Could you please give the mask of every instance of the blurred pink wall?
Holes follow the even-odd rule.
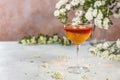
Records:
[[[18,40],[22,38],[23,36],[31,34],[33,35],[37,35],[39,33],[48,34],[52,34],[57,33],[62,36],[64,32],[63,29],[63,25],[54,17],[53,13],[55,5],[55,4],[57,0],[0,0],[0,40]]]
[[[53,14],[55,7],[55,5],[58,0],[0,0],[0,41],[16,40],[20,40],[23,36],[28,35],[37,35],[39,33],[48,34],[52,34],[57,33],[61,36],[64,35],[63,25],[55,18]],[[117,40],[115,39],[120,38],[120,19],[113,19],[115,23],[113,27],[109,30],[107,31],[106,35],[108,40]],[[96,35],[99,39],[99,34],[97,30]]]

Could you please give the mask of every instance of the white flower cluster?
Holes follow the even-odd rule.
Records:
[[[119,39],[115,42],[106,42],[102,44],[102,43],[99,44],[94,47],[93,47],[89,49],[90,53],[91,53],[97,56],[108,59],[113,60],[115,60],[120,61],[120,40]]]
[[[52,78],[56,80],[63,80],[64,76],[63,73],[59,72],[54,72],[53,75],[51,75]]]
[[[54,16],[58,16],[63,13],[66,12],[66,11],[71,9],[71,5],[66,3],[68,3],[68,0],[60,0],[56,5],[55,9],[56,8],[58,9],[54,12]],[[66,5],[65,8],[60,8],[65,5]]]
[[[117,14],[116,12],[113,16],[116,18],[120,18],[120,10],[119,8],[117,12]],[[115,5],[117,5],[117,9],[118,8],[120,7],[120,2],[119,2]]]
[[[111,7],[115,7],[118,11],[116,12],[119,13],[119,14],[114,13],[116,14],[114,16],[118,17],[119,15],[120,17],[120,3],[119,0],[110,0],[108,3],[108,0],[98,0],[94,1],[90,0],[59,0],[59,1],[56,5],[56,9],[54,13],[54,16],[58,17],[58,18],[61,22],[65,24],[66,22],[67,24],[68,14],[70,11],[71,10],[75,10],[75,16],[72,20],[73,25],[76,25],[90,22],[94,22],[94,25],[101,28],[108,29],[111,23],[112,23],[109,17],[110,17],[111,14],[112,16],[111,12],[112,14],[112,9],[108,7],[112,5],[115,5]]]
[[[19,41],[19,43],[26,45],[37,44],[47,44],[58,43],[64,45],[71,45],[72,44],[70,40],[68,40],[65,36],[61,37],[60,37],[56,34],[55,34],[52,36],[51,36],[40,34],[39,33],[37,37],[31,35],[27,36],[26,36]]]

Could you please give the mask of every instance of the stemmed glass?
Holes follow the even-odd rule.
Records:
[[[91,25],[83,24],[78,25],[66,24],[65,26],[64,24],[64,29],[67,37],[69,40],[73,42],[73,43],[76,47],[77,61],[77,65],[75,66],[68,67],[68,71],[71,73],[75,73],[78,74],[82,72],[80,71],[87,69],[87,67],[85,67],[79,66],[79,62],[78,59],[79,61],[78,57],[79,58],[78,54],[79,50],[79,45],[88,39],[91,34],[92,30],[92,26]]]

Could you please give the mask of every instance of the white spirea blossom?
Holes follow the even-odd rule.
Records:
[[[117,47],[120,48],[120,40],[118,39],[116,43]]]
[[[70,10],[71,9],[71,5],[69,4],[68,4],[65,6],[66,10]]]
[[[115,50],[114,46],[113,48],[112,46],[109,50],[110,53],[114,52]]]
[[[72,0],[71,3],[72,6],[75,6],[79,4],[81,2],[78,0]]]
[[[116,18],[120,18],[120,13],[117,14],[116,12],[113,16]]]
[[[93,19],[93,15],[92,14],[93,8],[89,8],[86,14],[85,13],[85,18],[89,21],[91,21]]]
[[[100,9],[99,12],[97,16],[97,19],[103,19],[103,15]]]
[[[112,15],[116,18],[120,18],[120,8],[118,12],[119,13],[115,13]]]
[[[93,51],[93,52],[97,51],[95,47],[94,49],[93,47],[89,49],[89,51]]]
[[[120,43],[119,38],[117,41],[113,42],[106,42],[98,44],[95,46],[89,49],[89,51],[93,54],[97,56],[111,60],[115,60],[120,61]],[[119,44],[119,48],[118,46]]]
[[[98,7],[102,5],[102,2],[101,1],[97,1],[94,3],[94,7]]]
[[[97,10],[98,9],[94,9],[92,13],[93,17],[96,17],[98,13]]]
[[[95,26],[100,27],[98,28],[102,28],[102,20],[97,18],[94,19]]]
[[[72,25],[77,25],[81,23],[81,21],[79,17],[74,17],[72,20]]]
[[[59,16],[60,12],[59,10],[55,10],[54,15],[55,16]]]
[[[88,12],[92,12],[93,10],[93,8],[91,6],[88,10]]]
[[[85,1],[86,0],[78,0],[80,1],[80,5],[84,5]]]
[[[105,42],[102,47],[104,49],[106,49],[111,45],[107,42]]]
[[[67,0],[60,0],[56,5],[55,7],[58,9],[59,9],[69,1]]]
[[[107,18],[106,17],[103,21],[103,25],[104,29],[108,29],[109,27],[109,23],[111,21]]]
[[[105,54],[109,54],[111,52],[108,51],[104,51]]]
[[[102,5],[105,5],[105,1],[101,1]]]
[[[120,7],[120,2],[118,2],[117,5],[117,7]]]
[[[64,8],[62,9],[60,9],[60,13],[62,13],[66,12],[66,9]]]
[[[96,48],[101,49],[102,48],[102,44],[98,44],[96,47]]]
[[[73,20],[74,24],[78,24],[77,25],[81,22],[83,24],[94,22],[92,23],[97,27],[103,28],[104,29],[108,29],[111,24],[112,24],[112,20],[110,20],[110,16],[113,15],[114,15],[115,18],[118,17],[116,18],[120,17],[120,1],[118,0],[110,1],[112,0],[93,0],[95,1],[89,0],[59,0],[57,4],[56,5],[57,10],[58,10],[60,11],[55,11],[54,13],[55,17],[56,15],[57,17],[61,23],[66,24],[69,22],[67,21],[72,19],[69,19],[69,13],[71,13],[71,10],[74,14],[75,12],[75,17],[79,17],[79,20],[82,20],[80,21],[78,21],[78,18],[76,22],[75,21],[76,19]],[[109,21],[106,19],[104,18],[108,18],[109,20]],[[87,5],[88,4],[90,5]]]
[[[75,16],[77,16],[81,17],[83,13],[83,11],[82,10],[78,10],[75,12]]]

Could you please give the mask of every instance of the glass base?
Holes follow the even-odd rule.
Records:
[[[84,72],[89,72],[89,69],[87,67],[75,66],[70,66],[72,67],[68,67],[67,70],[69,73],[77,74],[86,73]]]

